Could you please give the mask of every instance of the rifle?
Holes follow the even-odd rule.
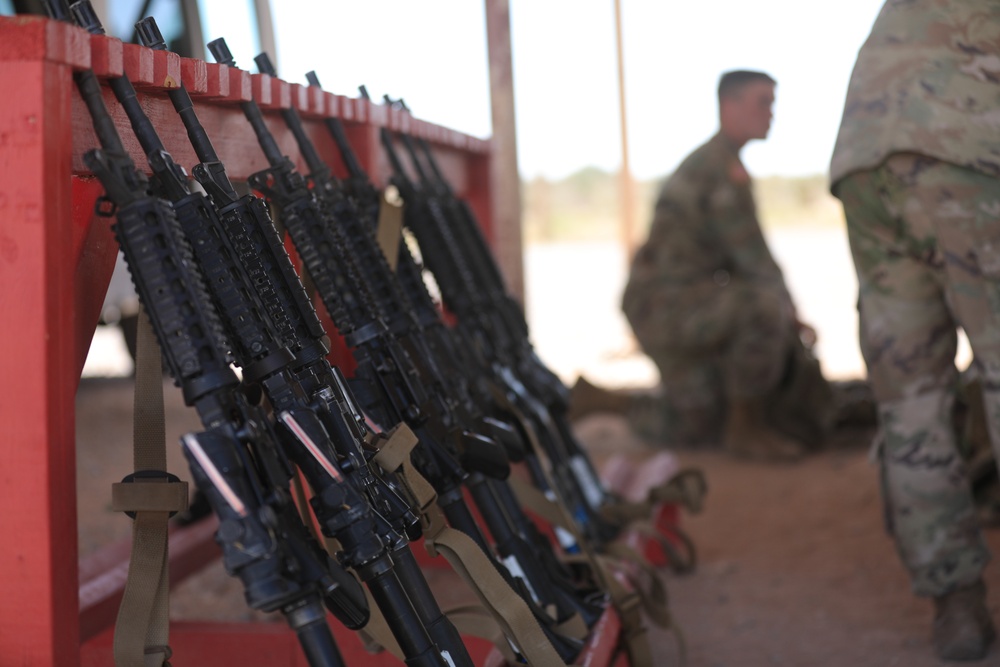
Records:
[[[400,138],[423,187],[442,203],[442,208],[451,223],[463,251],[469,253],[471,267],[478,270],[479,286],[487,289],[488,302],[500,317],[506,339],[513,347],[514,356],[528,360],[535,366],[528,374],[536,380],[532,385],[537,389],[543,387],[547,397],[546,406],[566,411],[569,393],[556,375],[537,357],[530,341],[529,330],[523,311],[517,301],[507,291],[504,278],[468,202],[458,197],[440,169],[426,141],[400,134]],[[393,100],[386,94],[383,101],[390,106],[395,105],[409,113],[409,109],[403,99]],[[422,159],[426,162],[426,170],[421,163]]]
[[[368,245],[368,255],[378,257],[365,263],[366,277],[379,272],[372,280],[395,281],[397,277],[410,303],[417,304],[417,326],[399,334],[423,342],[411,343],[439,361],[429,367],[431,373],[447,368],[447,379],[435,376],[432,387],[461,389],[453,402],[465,406],[461,419],[468,423],[497,427],[501,438],[506,438],[511,458],[524,459],[525,450],[517,435],[505,422],[486,416],[491,401],[482,381],[481,371],[463,341],[457,341],[444,323],[422,280],[421,272],[405,244],[400,244],[396,274],[391,271],[375,244],[374,235],[376,190],[360,167],[356,166],[350,174],[350,187],[359,203],[355,211],[360,223],[354,222],[350,235],[358,245]],[[599,615],[599,610],[583,599],[570,581],[570,574],[561,568],[548,542],[542,539],[507,484],[501,480],[490,479],[478,472],[472,472],[466,482],[495,542],[504,563],[524,579],[536,601],[543,605],[555,604],[559,619],[564,620],[575,612],[579,612],[589,627]],[[346,188],[342,185],[320,185],[318,179],[329,179],[329,171],[324,165],[312,163],[308,156],[315,153],[296,113],[292,109],[286,117],[312,172],[309,177],[321,192]],[[346,164],[358,165],[338,119],[328,119],[327,124]],[[313,86],[320,85],[314,72],[307,75]],[[476,387],[480,390],[474,398],[471,387]],[[392,308],[406,307],[398,303],[388,306]],[[456,359],[463,360],[461,364],[453,364]]]
[[[387,545],[410,556],[406,540],[390,529],[336,464],[337,459],[317,410],[323,410],[325,422],[340,439],[341,449],[352,455],[352,477],[361,479],[365,490],[383,500],[395,498],[393,493],[379,492],[346,420],[349,398],[336,380],[324,358],[323,332],[266,211],[266,205],[254,198],[238,199],[194,113],[187,92],[179,89],[174,97],[197,150],[212,160],[198,169],[216,198],[215,207],[200,194],[189,192],[182,172],[172,163],[138,105],[128,80],[121,77],[111,82],[145,150],[149,152],[158,187],[171,196],[185,231],[193,237],[200,263],[210,269],[212,291],[247,377],[262,384],[282,422],[282,441],[317,493],[310,501],[326,535],[336,538],[345,549],[339,559],[354,568],[373,594],[412,665],[439,665],[442,659],[427,637],[397,576]],[[311,405],[300,381],[305,376],[326,384],[316,395],[320,405]],[[390,509],[402,507],[413,526],[415,519],[398,498]],[[93,29],[100,28],[95,16],[86,17]],[[153,23],[146,37],[159,37]],[[457,655],[465,651],[461,643],[452,649]],[[335,402],[341,410],[334,414],[331,404]],[[297,360],[286,343],[300,355]],[[356,582],[348,576],[348,583],[357,588]]]
[[[428,447],[433,457],[445,467],[428,465],[427,456],[416,461],[418,469],[431,480],[450,524],[473,538],[484,552],[490,552],[461,495],[461,482],[467,478],[466,467],[491,475],[505,477],[508,471],[505,454],[491,440],[463,428],[454,411],[455,403],[444,388],[445,381],[416,330],[417,322],[370,231],[361,224],[355,204],[345,196],[309,140],[294,109],[281,110],[311,171],[304,180],[277,150],[256,105],[248,102],[243,107],[273,168],[251,178],[251,183],[263,191],[285,212],[287,227],[324,301],[330,304],[330,287],[337,279],[343,287],[340,300],[358,307],[329,309],[336,324],[354,350],[362,394],[370,397],[366,407],[375,415],[381,414],[383,426],[403,419],[418,433],[422,449]],[[533,610],[559,653],[567,657],[578,653],[579,644],[556,635],[551,629],[551,620],[537,606]],[[223,41],[209,45],[218,62],[234,64]],[[277,76],[266,55],[255,58],[263,74]],[[311,192],[300,185],[305,180],[312,184]],[[368,332],[355,343],[357,331]],[[295,217],[288,219],[288,209],[296,211]],[[336,267],[346,268],[338,277]],[[500,575],[510,577],[504,569]]]
[[[581,452],[571,452],[548,409],[524,383],[517,371],[517,360],[513,353],[516,346],[506,324],[494,306],[495,297],[475,254],[466,254],[462,237],[455,233],[445,208],[446,203],[424,184],[426,176],[422,176],[420,186],[410,179],[395,148],[391,133],[383,127],[380,137],[393,170],[393,181],[402,194],[407,207],[405,221],[418,240],[423,257],[434,274],[446,306],[458,317],[458,325],[475,344],[475,348],[483,357],[482,366],[492,369],[495,378],[507,395],[530,419],[552,465],[556,493],[561,497],[591,542],[602,545],[617,531],[600,517],[591,503],[602,489],[588,477],[580,477],[579,470],[588,466]],[[550,492],[539,464],[528,456],[529,467],[536,485]],[[418,161],[410,160],[420,176],[423,169]],[[403,136],[404,145],[409,138]]]
[[[366,410],[383,426],[404,421],[418,434],[420,444],[413,453],[415,466],[432,483],[449,523],[476,540],[488,554],[485,542],[462,497],[461,486],[467,475],[459,460],[489,473],[507,472],[502,451],[487,439],[464,432],[454,418],[443,394],[428,389],[420,374],[420,368],[390,329],[375,294],[385,299],[394,292],[391,281],[379,280],[369,287],[360,264],[363,251],[357,249],[338,219],[354,215],[345,199],[333,199],[331,189],[321,198],[307,187],[306,181],[280,152],[255,102],[245,102],[241,105],[256,134],[271,168],[250,177],[251,186],[265,193],[281,209],[286,226],[327,308],[358,362],[355,388]],[[555,649],[566,658],[579,652],[580,643],[555,635],[545,626]],[[234,67],[232,56],[222,39],[208,45],[217,61]],[[379,256],[367,254],[371,262]],[[539,621],[546,616],[539,609]],[[330,207],[328,199],[340,207]]]
[[[384,427],[405,419],[420,435],[421,447],[415,452],[418,468],[435,482],[441,497],[441,503],[453,525],[464,519],[470,527],[475,525],[461,497],[460,482],[464,472],[445,445],[455,443],[433,435],[426,426],[426,413],[433,409],[405,350],[398,346],[390,335],[370,293],[357,275],[357,268],[345,252],[349,245],[339,230],[329,228],[325,213],[288,161],[278,150],[254,103],[245,103],[243,107],[273,167],[250,178],[253,186],[269,195],[282,208],[284,221],[339,329],[356,348],[355,353],[359,363],[358,375],[368,382],[354,383],[363,393],[359,394],[367,410]],[[209,46],[220,62],[232,64],[223,43],[217,42]],[[450,630],[428,594],[426,604],[418,603],[425,611],[440,619],[442,627]],[[334,264],[328,261],[332,250],[336,251]]]
[[[247,403],[229,366],[231,359],[224,346],[220,322],[210,303],[202,275],[194,268],[193,258],[169,202],[149,194],[149,183],[127,155],[103,101],[100,86],[92,70],[73,73],[75,81],[92,119],[101,147],[85,153],[84,162],[106,187],[97,212],[103,215],[117,214],[113,230],[124,254],[138,294],[145,307],[174,381],[182,388],[185,403],[195,407],[206,430],[184,436],[182,444],[198,488],[205,493],[221,521],[216,536],[228,572],[242,581],[249,606],[266,611],[280,610],[296,634],[311,665],[344,665],[326,624],[321,599],[352,623],[362,622],[367,612],[363,597],[358,604],[331,576],[329,565],[319,560],[316,548],[300,526],[286,521],[280,486],[283,462],[275,454],[266,420]],[[48,8],[53,18],[70,19],[65,4],[51,0]]]
[[[460,373],[445,376],[442,371],[448,359],[438,358],[409,300],[374,239],[374,220],[364,217],[370,210],[360,209],[344,196],[329,167],[322,161],[302,125],[301,118],[293,107],[280,112],[295,138],[309,170],[307,177],[313,184],[313,191],[335,212],[330,223],[341,226],[366,283],[373,286],[377,301],[390,323],[390,333],[408,349],[423,383],[437,398],[431,405],[442,406],[448,411],[430,414],[431,421],[439,421],[464,438],[476,438],[471,429],[484,425],[490,426],[469,393],[466,378]],[[560,590],[553,586],[552,578],[561,573],[538,567],[538,553],[518,533],[518,528],[531,524],[500,475],[490,475],[475,461],[462,460],[463,465],[471,470],[466,482],[508,569],[521,574],[536,602],[544,606],[555,604],[560,622],[566,620],[575,612],[580,612],[587,621],[595,622],[600,611],[575,598],[571,584]],[[260,72],[276,77],[277,73],[266,54],[255,57]],[[436,313],[435,322],[444,330],[440,317]],[[359,165],[355,170],[355,181],[361,177]],[[482,444],[476,450],[466,447],[465,452],[482,450]],[[344,162],[356,162],[352,156]]]
[[[467,424],[470,419],[477,425],[475,430],[486,433],[503,446],[510,460],[516,462],[523,458],[524,446],[514,429],[507,422],[488,416],[473,416],[488,399],[475,372],[475,362],[466,345],[456,340],[453,333],[444,322],[437,304],[429,292],[422,276],[422,271],[406,243],[400,243],[393,273],[402,293],[402,307],[413,311],[424,347],[429,348],[441,372],[447,379],[447,386],[463,412]],[[348,170],[347,178],[337,181],[336,187],[354,202],[354,207],[359,223],[351,236],[374,235],[378,223],[381,195],[360,165],[352,148],[347,140],[343,125],[339,118],[325,118],[324,121]],[[311,86],[319,88],[320,84],[314,71],[305,74]],[[387,258],[376,260],[379,271],[385,272],[382,266]]]
[[[466,201],[457,197],[438,166],[426,142],[418,138],[416,142],[433,178],[428,177],[425,171],[420,173],[423,182],[436,188],[439,197],[444,199],[455,229],[463,234],[462,244],[465,251],[471,253],[475,265],[481,267],[484,280],[488,285],[491,304],[502,317],[509,337],[515,344],[513,353],[518,362],[518,369],[533,393],[540,398],[547,407],[561,438],[566,442],[572,457],[572,464],[585,491],[586,500],[595,511],[611,501],[600,482],[592,463],[572,433],[565,415],[568,408],[568,391],[561,381],[538,357],[530,340],[528,327],[522,308],[506,289],[503,277],[472,210]],[[420,165],[420,158],[407,137],[403,141],[415,165]]]

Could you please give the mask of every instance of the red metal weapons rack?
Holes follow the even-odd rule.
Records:
[[[237,103],[253,98],[267,111],[296,106],[323,158],[339,169],[338,153],[321,120],[327,116],[340,117],[363,166],[377,183],[384,183],[390,169],[379,147],[378,130],[384,126],[426,138],[458,194],[468,199],[490,237],[489,142],[412,118],[410,114],[240,70],[87,34],[77,28],[38,17],[0,17],[0,317],[0,422],[5,430],[0,446],[0,666],[111,665],[111,631],[127,572],[128,544],[113,545],[78,564],[74,395],[118,251],[107,219],[94,216],[94,203],[103,190],[82,164],[81,153],[97,145],[89,117],[72,81],[72,71],[91,67],[102,79],[126,73],[140,92],[141,102],[177,163],[190,167],[197,162],[181,123],[163,91],[182,81],[194,98],[201,119],[235,182],[268,166]],[[179,622],[170,627],[176,664],[305,665],[293,634],[280,624],[228,624]],[[171,535],[171,573],[175,582],[218,556],[210,521]],[[618,642],[619,624],[614,612],[607,612],[584,655],[590,665],[611,665]],[[346,660],[373,666],[401,664],[387,654],[365,654],[352,632],[336,632]],[[108,107],[136,164],[145,168],[145,159],[122,110],[106,88]],[[294,139],[276,114],[268,114],[268,123],[286,154],[297,157]],[[469,641],[479,663],[500,664],[484,642]],[[346,347],[333,352],[333,360],[350,371]]]

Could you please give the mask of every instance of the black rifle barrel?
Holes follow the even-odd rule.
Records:
[[[325,122],[338,148],[342,159],[350,177],[367,180],[367,175],[361,166],[348,140],[342,123],[339,118],[327,117]],[[305,75],[310,86],[320,88],[320,83],[315,71],[310,71]]]
[[[392,334],[419,347],[417,337],[418,324],[412,313],[412,309],[374,239],[371,227],[360,220],[365,211],[359,211],[357,202],[347,198],[334,180],[328,167],[319,157],[311,140],[305,132],[297,112],[293,109],[282,110],[282,115],[294,136],[311,172],[308,177],[314,184],[314,191],[326,206],[329,224],[342,229],[347,253],[356,259],[384,317],[393,323]],[[413,576],[418,572],[409,552],[400,551],[395,555],[406,560],[397,561],[401,578],[409,574],[411,599],[441,648],[448,647],[454,660],[466,665],[471,663],[455,629],[441,613],[429,590],[422,594],[426,585],[422,577]],[[456,502],[449,502],[446,492],[442,497],[442,505],[449,519],[466,527],[471,526],[474,537],[482,538],[459,494]],[[429,352],[417,350],[424,353],[418,359],[427,363],[421,367],[420,378],[433,376],[439,384],[444,384],[439,371],[432,367]],[[265,53],[256,58],[259,69],[270,76],[278,76]],[[421,437],[426,446],[433,448],[436,441],[435,436]]]
[[[317,173],[328,169],[311,142],[306,135],[300,118],[297,111],[293,108],[281,108],[280,113],[295,137],[302,155],[311,173]],[[267,53],[263,52],[254,57],[254,61],[257,65],[259,71],[263,74],[273,78],[278,78],[277,72]]]
[[[267,128],[259,108],[254,100],[241,102],[241,107],[252,126],[263,151],[269,162],[273,163],[280,161],[285,158],[273,136]],[[214,59],[219,63],[236,69],[235,60],[224,38],[219,38],[208,43],[208,48]]]
[[[229,326],[238,332],[246,321],[261,321],[263,331],[279,335],[299,351],[322,336],[322,329],[261,200],[249,196],[222,207],[217,219],[204,210],[200,225],[190,230],[205,266],[216,267],[216,274],[211,282],[223,294],[243,295],[243,302],[224,301],[221,309]],[[295,462],[305,473],[317,494],[312,503],[326,533],[340,540],[356,565],[363,566],[374,560],[387,558],[384,546],[379,539],[368,505],[337,471],[326,430],[315,413],[303,404],[285,373],[292,359],[278,355],[283,350],[257,337],[240,345],[239,361],[245,367],[245,376],[259,377],[275,409],[281,411],[288,435],[284,441]],[[357,452],[357,443],[348,443],[351,436],[337,421],[342,415],[326,419],[336,435],[345,435],[338,450],[349,455]],[[326,345],[306,360],[316,373],[330,373],[329,367],[322,358]],[[356,474],[363,478],[363,484],[374,480],[364,464],[363,454],[355,457]],[[305,325],[307,332],[301,333],[292,320]],[[189,124],[199,122],[193,113],[185,122]],[[228,251],[220,251],[219,243],[225,243]],[[219,171],[224,177],[224,169],[220,163]],[[267,321],[262,312],[270,316],[271,322]],[[381,497],[393,500],[383,492]]]
[[[329,298],[336,307],[327,306],[341,330],[361,342],[385,330],[370,298],[350,263],[345,263],[338,272],[319,258],[345,246],[335,229],[326,224],[314,198],[287,158],[280,151],[255,102],[249,101],[241,105],[272,168],[264,173],[251,178],[251,183],[261,191],[274,193],[278,204],[283,210],[284,221],[325,302]],[[444,667],[444,660],[393,570],[393,562],[383,550],[379,553],[362,553],[363,537],[352,529],[343,534],[337,534],[360,577],[368,586],[411,665]],[[223,38],[209,43],[209,48],[216,60],[231,67],[236,65]],[[312,503],[316,512],[325,512],[320,521],[328,527],[339,518],[326,513],[336,504],[332,498],[322,503],[315,497]],[[339,487],[330,486],[324,494],[340,493]],[[359,321],[372,332],[357,329]]]
[[[408,278],[415,283],[410,289],[425,306],[425,321],[438,339],[437,347],[424,337],[427,332],[418,320],[404,329],[394,329],[393,334],[422,352],[421,357],[435,362],[421,366],[421,376],[432,386],[451,393],[442,400],[447,404],[457,398],[456,404],[466,405],[463,414],[452,416],[448,408],[436,415],[438,421],[468,427],[480,424],[481,415],[471,397],[461,395],[469,390],[461,372],[451,374],[446,378],[440,369],[445,360],[437,358],[434,352],[448,349],[447,334],[440,317],[424,286],[408,249],[400,248],[401,263],[400,272],[409,271]],[[558,600],[546,578],[547,574],[537,567],[534,556],[529,557],[529,546],[516,534],[508,516],[488,486],[479,485],[481,491],[473,494],[503,556],[516,558],[520,565],[518,571],[529,580],[531,590],[539,592],[539,598],[545,603]],[[356,217],[375,214],[371,205],[364,208],[354,208],[354,216],[346,216],[340,222],[347,227],[349,236],[355,242],[354,251],[371,259],[362,262],[367,280],[378,283],[390,283],[402,294],[402,289],[375,244],[372,235],[373,219],[367,226],[358,224]],[[450,523],[455,527],[468,533],[490,554],[478,528],[463,512],[464,503],[453,495],[442,491],[439,497]],[[504,477],[489,467],[485,455],[497,447],[494,442],[467,432],[460,439],[471,445],[462,449],[471,456],[463,461],[469,470],[479,470],[495,476]],[[389,310],[413,309],[408,299],[387,300]],[[339,190],[334,187],[324,187],[316,177],[317,191],[330,193],[334,198]],[[559,604],[560,618],[567,618],[572,612],[572,605]],[[588,622],[597,617],[593,614],[585,613]],[[328,170],[323,170],[321,178],[330,178]],[[399,170],[401,166],[397,157],[394,166]],[[369,184],[361,188],[373,190]],[[506,457],[502,469],[507,470]]]
[[[445,377],[410,303],[376,243],[372,233],[373,223],[363,224],[360,217],[374,213],[370,208],[359,208],[356,202],[344,197],[324,163],[309,164],[316,192],[331,206],[337,207],[341,214],[334,217],[333,224],[342,225],[346,232],[351,254],[360,258],[366,280],[377,287],[373,291],[388,319],[396,323],[391,332],[399,341],[415,351],[414,360],[419,360],[419,375],[431,393],[438,394],[438,403],[429,418],[464,443],[462,461],[468,470],[479,470],[495,476],[504,477],[509,469],[505,454],[492,440],[469,432],[458,433],[464,427],[472,427],[476,409],[469,405],[472,412],[460,415],[450,407],[453,403],[460,404],[470,399],[455,400],[462,379]],[[539,591],[539,598],[545,603],[557,600],[543,571],[536,567],[534,557],[528,557],[529,547],[516,535],[507,515],[488,486],[481,485],[482,492],[473,494],[504,557],[518,559],[522,576],[526,573],[532,591]],[[441,488],[440,502],[453,526],[468,533],[489,553],[480,531],[472,522],[461,499]],[[297,113],[292,109],[285,117],[304,155],[316,154],[311,141],[302,129]],[[264,57],[258,57],[258,64],[265,73],[277,74]],[[573,612],[567,606],[560,606],[560,616],[565,619]],[[491,465],[490,455],[495,451],[503,466]],[[436,438],[432,436],[424,441],[432,445]],[[434,318],[440,324],[440,316],[435,312]]]
[[[230,369],[221,334],[219,322],[171,207],[163,200],[147,196],[144,179],[131,174],[127,181],[142,189],[117,203],[121,205],[114,229],[125,254],[136,289],[142,299],[176,381],[182,386],[187,404],[195,404],[209,431],[185,439],[185,450],[192,462],[192,473],[227,528],[216,535],[225,549],[227,568],[244,582],[248,602],[261,609],[281,609],[301,637],[313,665],[342,665],[331,638],[321,643],[318,636],[324,631],[312,622],[302,623],[302,609],[311,609],[315,617],[321,590],[330,590],[331,584],[307,583],[288,577],[290,557],[277,547],[272,530],[280,527],[266,519],[275,514],[265,502],[264,486],[243,449],[243,439],[265,434],[235,388],[238,381]],[[87,152],[85,161],[113,193],[121,191],[121,173],[137,171],[127,156],[107,156],[101,151]],[[275,479],[281,464],[266,451],[257,451],[255,457],[271,479]],[[96,18],[88,4],[76,3],[71,13],[97,33]],[[302,546],[292,570],[315,569],[307,560],[309,546]],[[282,526],[281,535],[289,545],[295,538],[294,527]]]
[[[194,114],[193,103],[187,90],[182,83],[176,88],[169,89],[168,94],[175,109],[182,119],[187,130],[189,138],[201,162],[217,162],[218,158],[211,141]],[[156,50],[166,50],[166,45],[158,27],[153,17],[146,17],[135,24],[136,31],[141,44]],[[235,194],[230,183],[230,191]]]
[[[217,282],[224,285],[232,274],[244,276],[234,288],[245,295],[256,294],[283,336],[297,351],[323,335],[321,326],[261,201],[249,196],[220,209],[221,224],[210,225],[206,232],[217,229],[216,237],[229,240],[234,253],[206,255],[205,260],[211,264],[228,268],[221,273]],[[326,449],[327,433],[312,410],[304,407],[286,375],[278,372],[288,367],[287,360],[269,361],[272,355],[254,363],[265,367],[258,373],[276,411],[282,411],[290,436],[284,440],[298,466],[302,468],[317,494],[312,502],[326,534],[338,538],[349,552],[353,562],[360,565],[385,556],[385,549],[378,535],[387,533],[376,529],[366,505],[349,484],[340,489],[330,451]],[[356,442],[351,443],[353,434],[346,432],[343,415],[328,415],[324,422],[330,433],[340,437],[339,452],[354,459],[355,475],[362,477],[362,485],[371,490],[375,480],[368,470]],[[312,369],[301,373],[330,374],[330,367],[321,356],[327,349],[323,346],[320,354],[306,359]],[[397,500],[391,492],[377,491],[380,498],[390,502]],[[228,309],[235,325],[243,319],[234,309]],[[307,331],[301,334],[290,320],[305,324]],[[211,236],[198,242],[200,247],[211,247]],[[334,393],[340,385],[327,382],[327,390]],[[192,113],[185,124],[198,123]],[[408,510],[401,508],[405,525]],[[325,378],[316,377],[317,384]],[[411,516],[409,524],[417,523]]]

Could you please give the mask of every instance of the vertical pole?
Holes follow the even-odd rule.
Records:
[[[257,21],[261,50],[269,55],[274,66],[280,72],[278,57],[276,46],[274,31],[273,19],[269,0],[254,0],[254,8]]]
[[[0,565],[0,663],[7,665],[73,665],[79,661],[79,626],[74,397],[77,385],[72,242],[71,152],[72,148],[71,96],[73,89],[70,66],[46,60],[8,60],[0,56],[0,89],[18,93],[6,96],[0,110],[0,223],[0,310],[6,322],[0,328],[0,420],[5,429],[0,445]],[[51,28],[52,32],[38,35],[43,44],[47,35],[56,48],[66,48],[67,32]],[[20,38],[15,21],[0,25],[0,40]]]
[[[202,60],[206,59],[205,43],[202,23],[197,0],[180,0],[181,11],[186,33],[189,52],[181,55]],[[106,13],[101,13],[100,16],[106,16]]]
[[[489,62],[493,137],[490,171],[490,189],[493,213],[493,247],[510,292],[523,303],[525,298],[524,291],[520,180],[517,161],[509,8],[509,0],[485,0],[485,8]]]
[[[623,248],[626,253],[626,264],[630,262],[635,249],[634,228],[634,185],[630,170],[628,144],[625,79],[624,74],[623,39],[621,12],[621,0],[614,0],[616,35],[616,42],[618,77],[618,90],[620,119],[622,163],[619,180],[620,184],[621,225],[620,232]]]

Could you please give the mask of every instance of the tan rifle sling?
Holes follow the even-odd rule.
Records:
[[[137,474],[132,481],[113,484],[112,504],[113,510],[134,513],[132,548],[127,580],[116,623],[113,648],[116,667],[159,667],[170,664],[169,632],[168,519],[171,513],[186,510],[188,502],[187,484],[166,476],[165,423],[162,384],[161,352],[144,309],[139,312],[137,327],[133,441],[134,469]]]
[[[415,507],[420,507],[426,549],[433,556],[442,555],[476,594],[483,608],[464,607],[446,614],[461,632],[485,638],[493,642],[506,658],[515,658],[504,636],[508,638],[531,667],[565,667],[524,600],[507,584],[488,557],[473,540],[463,533],[447,526],[443,513],[436,503],[436,492],[414,467],[410,459],[410,453],[419,440],[405,424],[400,424],[386,434],[380,434],[377,444],[379,451],[374,460],[385,471],[397,475]],[[376,641],[391,650],[388,642],[384,643],[376,636]],[[380,634],[388,630],[379,630],[377,623],[374,629]],[[365,630],[373,629],[371,620]],[[373,620],[378,609],[372,608]]]
[[[376,240],[391,270],[395,272],[399,255],[399,246],[403,241],[402,237],[403,217],[403,203],[396,187],[390,185],[385,190],[380,199],[380,205],[376,231]]]
[[[594,552],[584,539],[578,527],[566,508],[565,502],[558,497],[557,488],[550,475],[553,466],[539,440],[533,425],[520,408],[511,401],[500,387],[492,386],[492,393],[498,406],[518,421],[533,451],[541,463],[540,468],[547,477],[548,488],[552,489],[554,498],[550,498],[529,483],[511,476],[510,482],[519,502],[527,509],[552,525],[568,531],[580,549],[580,561],[588,566],[596,582],[609,596],[620,617],[624,643],[629,654],[631,667],[653,667],[652,654],[641,612],[643,608],[651,611],[650,616],[653,621],[665,627],[672,625],[666,602],[666,590],[656,573],[652,571],[653,593],[648,594],[637,586],[627,586],[622,582],[623,576],[617,572],[612,559]],[[625,553],[617,548],[613,557],[624,557]],[[641,564],[643,559],[632,552]]]
[[[487,556],[467,535],[448,526],[441,510],[436,504],[436,494],[430,484],[419,473],[410,462],[410,454],[418,439],[405,424],[400,424],[381,440],[375,460],[383,470],[398,475],[414,507],[419,507],[424,531],[425,547],[432,556],[442,555],[477,595],[482,606],[467,606],[446,611],[446,615],[462,634],[480,637],[492,641],[510,665],[518,662],[509,642],[515,645],[528,664],[537,667],[561,666],[565,665],[542,631],[528,606],[503,579]],[[392,270],[396,269],[400,244],[402,240],[403,207],[395,187],[386,188],[381,199],[377,231],[377,242]],[[389,632],[383,619],[374,619],[381,614],[373,606],[372,618],[364,631]],[[579,634],[582,621],[576,618],[577,623],[558,629],[568,634]],[[392,652],[395,641],[390,636],[384,646]]]

